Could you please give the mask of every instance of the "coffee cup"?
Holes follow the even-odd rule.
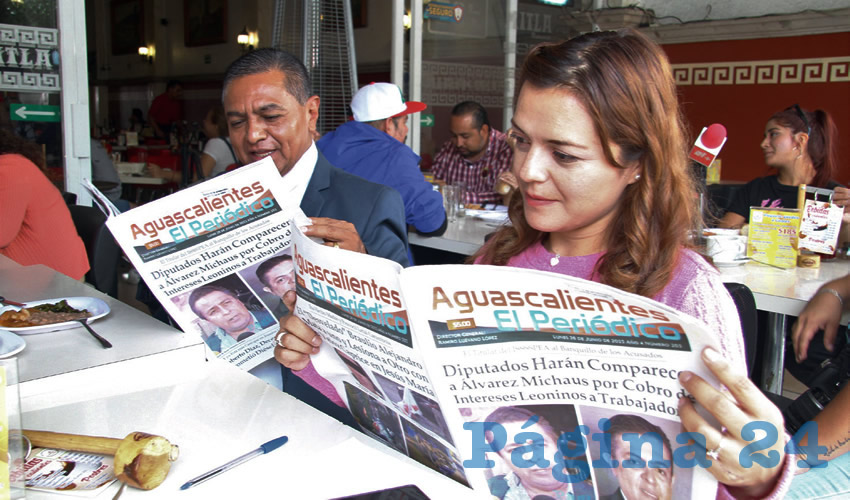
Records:
[[[711,257],[715,264],[729,264],[742,262],[746,258],[747,240],[746,236],[730,234],[715,234],[706,236],[706,251],[709,257]]]

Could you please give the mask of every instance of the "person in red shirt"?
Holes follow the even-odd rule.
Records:
[[[155,98],[148,112],[148,122],[157,138],[168,138],[173,125],[182,119],[183,115],[183,110],[182,97],[183,87],[181,82],[177,80],[170,80],[167,85],[166,91]]]
[[[90,268],[85,246],[78,234],[68,208],[59,190],[53,185],[43,172],[43,159],[39,146],[26,141],[9,130],[0,129],[0,253],[24,266],[43,264],[74,279],[82,279]]]

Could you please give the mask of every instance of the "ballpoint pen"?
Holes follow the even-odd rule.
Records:
[[[197,485],[260,455],[268,453],[276,449],[285,444],[288,440],[288,436],[282,436],[265,443],[258,448],[247,453],[233,460],[200,475],[188,481],[181,486],[179,490],[184,490]]]

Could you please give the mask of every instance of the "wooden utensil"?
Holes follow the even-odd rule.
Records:
[[[162,437],[139,432],[130,433],[123,439],[60,433],[45,431],[23,430],[23,433],[33,446],[108,455],[113,455],[115,471],[118,479],[134,487],[149,490],[161,484],[170,469],[171,463],[179,457],[179,448]]]

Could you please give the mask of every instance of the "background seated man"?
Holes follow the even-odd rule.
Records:
[[[408,131],[408,115],[425,109],[425,103],[413,101],[403,102],[401,91],[396,85],[388,83],[372,83],[363,87],[356,93],[351,102],[354,120],[346,123],[321,138],[317,143],[318,148],[337,167],[371,181],[396,189],[401,195],[404,202],[406,222],[414,227],[418,232],[427,236],[439,236],[445,232],[447,222],[441,195],[425,179],[419,168],[420,157],[404,144]]]
[[[481,104],[471,101],[458,103],[452,110],[450,131],[453,138],[444,144],[436,155],[432,169],[435,179],[444,181],[448,184],[463,183],[466,189],[465,203],[502,203],[502,195],[494,190],[500,177],[515,188],[517,184],[510,171],[513,153],[506,140],[506,134],[491,128],[486,110]]]

